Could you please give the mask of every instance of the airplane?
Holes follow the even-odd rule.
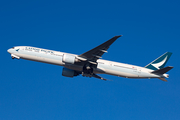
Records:
[[[135,65],[127,64],[101,59],[103,54],[106,53],[111,44],[117,40],[118,38],[122,36],[123,35],[117,35],[119,36],[115,36],[109,40],[90,50],[84,53],[79,55],[73,54],[57,51],[40,48],[28,46],[18,46],[11,48],[7,50],[11,55],[12,59],[17,58],[15,59],[20,59],[20,58],[28,60],[34,61],[63,66],[62,75],[63,76],[72,78],[81,74],[86,77],[92,77],[97,78],[103,80],[109,80],[97,75],[100,74],[105,74],[112,75],[120,77],[129,78],[134,78],[138,79],[142,78],[144,79],[157,78],[163,81],[168,81],[164,78],[168,78],[170,76],[166,73],[174,67],[170,66],[165,67],[166,64],[172,54],[171,52],[167,52],[162,55],[144,67],[137,66]]]

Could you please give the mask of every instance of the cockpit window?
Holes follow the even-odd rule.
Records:
[[[14,49],[14,47],[11,48]]]

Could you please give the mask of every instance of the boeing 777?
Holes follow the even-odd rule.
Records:
[[[46,63],[62,66],[63,66],[63,68],[62,75],[66,77],[72,77],[77,76],[81,74],[86,77],[94,77],[99,79],[106,80],[108,80],[98,75],[99,74],[107,74],[121,77],[130,78],[159,78],[160,80],[167,81],[165,78],[167,78],[170,76],[166,73],[174,67],[170,66],[165,67],[165,65],[169,59],[172,54],[171,52],[167,52],[162,55],[144,67],[116,62],[100,59],[104,53],[106,53],[111,44],[115,41],[120,37],[123,35],[119,35],[114,37],[100,45],[84,53],[79,55],[73,54],[57,51],[40,48],[28,46],[18,46],[8,49],[8,51],[11,55],[12,59],[17,58],[15,59],[20,59],[20,58],[24,59],[29,60]]]

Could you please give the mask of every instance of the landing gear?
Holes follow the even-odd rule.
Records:
[[[89,66],[84,66],[83,68],[83,72],[87,74],[89,74],[93,73],[93,68]]]
[[[93,68],[89,65],[85,65],[83,68],[82,76],[91,77],[92,77],[93,73]]]

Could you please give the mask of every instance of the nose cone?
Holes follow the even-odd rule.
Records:
[[[10,53],[10,49],[8,49],[7,52]]]
[[[7,52],[10,53],[12,52],[12,49],[8,49]]]

